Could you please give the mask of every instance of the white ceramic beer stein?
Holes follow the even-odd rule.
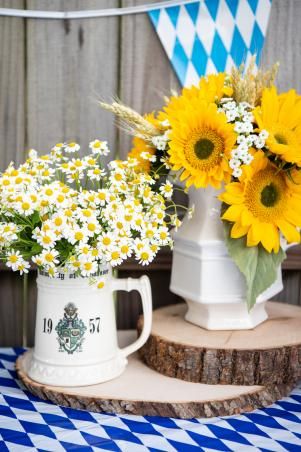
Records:
[[[28,376],[39,383],[58,386],[79,386],[97,384],[117,377],[124,371],[127,363],[127,356],[139,349],[146,341],[150,333],[152,317],[152,303],[150,283],[148,277],[117,279],[112,276],[112,270],[110,266],[104,265],[99,271],[105,287],[96,290],[89,283],[89,278],[78,277],[70,273],[61,273],[55,278],[49,277],[47,273],[40,272],[37,279],[38,293],[35,338],[35,344],[28,368]],[[137,290],[141,295],[144,318],[144,326],[140,337],[132,344],[122,349],[118,347],[113,293],[118,290],[126,291]]]

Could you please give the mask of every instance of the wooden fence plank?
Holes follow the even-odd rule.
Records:
[[[10,271],[1,272],[0,295],[0,346],[20,346],[22,343],[22,279],[18,274],[14,274]]]
[[[156,33],[151,24],[147,14],[139,14],[123,17],[121,21],[121,60],[120,97],[123,102],[131,106],[141,113],[146,113],[158,109],[162,106],[163,99],[163,95],[169,95],[171,89],[179,90],[179,83]],[[131,138],[121,133],[120,142],[121,156],[126,155],[131,146]],[[122,6],[139,5],[146,3],[143,0],[122,0]],[[157,0],[152,0],[149,3]]]
[[[264,66],[270,66],[279,60],[280,66],[277,82],[278,86],[282,91],[294,88],[301,94],[301,79],[300,75],[301,67],[301,51],[300,53],[301,41],[300,25],[301,19],[301,2],[298,0],[273,0],[272,4],[270,20],[264,48],[262,62]]]
[[[107,139],[114,150],[116,133],[112,117],[100,109],[96,102],[99,97],[116,95],[118,83],[118,54],[119,18],[101,18],[92,19],[67,21],[47,20],[36,20],[32,19],[27,21],[28,85],[28,144],[36,149],[47,150],[58,141],[65,140],[75,140],[81,142],[83,153],[87,152],[89,141],[95,138]],[[98,0],[69,0],[68,2],[60,0],[27,0],[27,9],[62,10],[93,9],[118,6],[118,0],[106,0],[100,5]]]
[[[0,17],[0,170],[5,169],[12,159],[19,164],[23,158],[24,149],[25,129],[24,119],[25,115],[25,29],[24,19],[5,17]],[[0,0],[0,7],[9,8],[7,7],[23,9],[25,0]]]
[[[0,170],[4,170],[12,159],[18,163],[23,160],[25,133],[25,126],[24,122],[25,114],[25,46],[25,25],[23,19],[4,17],[0,17]],[[21,307],[21,279],[16,275],[7,274],[1,274],[0,291],[1,295],[0,310],[0,345],[16,345],[21,343],[22,312]],[[25,1],[21,0],[0,0],[0,7],[24,8]]]

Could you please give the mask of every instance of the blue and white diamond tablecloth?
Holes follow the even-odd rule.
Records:
[[[29,393],[18,380],[14,368],[15,361],[22,349],[0,348],[0,451],[126,451],[130,452],[157,451],[240,451],[244,452],[253,451],[301,451],[301,386],[295,389],[290,396],[265,409],[242,415],[220,418],[183,420],[167,418],[100,414],[60,407],[40,400]]]

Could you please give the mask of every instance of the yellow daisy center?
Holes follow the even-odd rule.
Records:
[[[54,256],[50,253],[46,253],[48,254],[45,254],[45,260],[48,262],[52,262],[54,260]]]
[[[111,258],[112,260],[116,260],[120,257],[120,253],[117,251],[113,251],[111,254]]]
[[[8,260],[12,263],[16,263],[18,259],[18,256],[16,255],[11,255]]]
[[[22,209],[25,211],[30,209],[30,204],[26,202],[23,202],[22,205]]]
[[[129,249],[130,248],[126,245],[122,245],[124,246],[121,246],[121,252],[125,254],[128,253]]]
[[[77,241],[82,240],[84,236],[82,232],[81,231],[77,231],[74,236]]]
[[[103,240],[103,244],[107,246],[108,245],[111,243],[111,239],[108,237],[104,237]]]
[[[148,253],[145,251],[141,253],[141,258],[144,262],[145,261],[149,259],[149,253]]]

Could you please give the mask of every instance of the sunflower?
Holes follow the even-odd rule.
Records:
[[[278,95],[275,87],[264,89],[262,97],[261,105],[254,110],[253,114],[260,130],[264,129],[268,131],[269,135],[266,141],[266,145],[272,153],[279,155],[286,162],[294,163],[301,168],[301,96],[297,95],[294,90]]]
[[[150,143],[141,138],[135,136],[132,143],[134,145],[128,155],[129,158],[135,158],[137,161],[136,171],[137,170],[140,172],[145,172],[149,173],[151,169],[151,162],[141,157],[141,153],[146,152],[152,155],[155,154],[156,150]],[[154,112],[147,114],[143,117],[156,127],[161,124],[155,117]]]
[[[129,158],[134,158],[137,160],[137,164],[135,167],[136,171],[150,173],[151,167],[151,162],[141,157],[141,153],[143,152],[147,152],[152,155],[156,152],[155,148],[151,147],[146,141],[140,138],[134,136],[133,141],[133,146],[131,150],[128,155]]]
[[[223,97],[229,97],[232,95],[233,91],[232,87],[228,86],[226,83],[226,73],[219,73],[217,74],[211,74],[206,77],[201,77],[199,84],[201,95],[205,97],[209,102],[219,101]]]
[[[188,102],[194,99],[202,99],[208,102],[218,102],[223,97],[227,97],[231,96],[233,91],[231,87],[225,85],[226,73],[210,74],[206,77],[200,77],[199,86],[192,86],[188,88],[183,88],[180,96],[173,96],[169,99],[167,104],[164,108],[164,111],[159,112],[158,119],[162,121],[169,119],[169,115],[177,114],[186,107]]]
[[[228,163],[228,159],[236,141],[236,136],[232,124],[228,124],[225,114],[217,111],[217,106],[213,103],[209,103],[202,99],[194,98],[185,102],[178,111],[173,111],[168,117],[171,127],[169,147],[170,163],[174,171],[182,170],[181,180],[187,179],[186,186],[190,187],[193,183],[196,188],[209,186],[209,184],[216,188],[220,187],[222,181],[230,181],[231,170]]]
[[[247,235],[247,247],[256,246],[260,243],[269,252],[278,252],[280,244],[280,231],[289,243],[300,242],[300,234],[296,227],[301,227],[301,173],[295,169],[291,174],[292,180],[288,178],[285,171],[279,171],[266,157],[263,152],[257,152],[251,165],[245,165],[239,182],[233,182],[225,186],[226,191],[219,196],[220,200],[230,205],[221,218],[234,223],[231,230],[231,238],[238,238]]]

